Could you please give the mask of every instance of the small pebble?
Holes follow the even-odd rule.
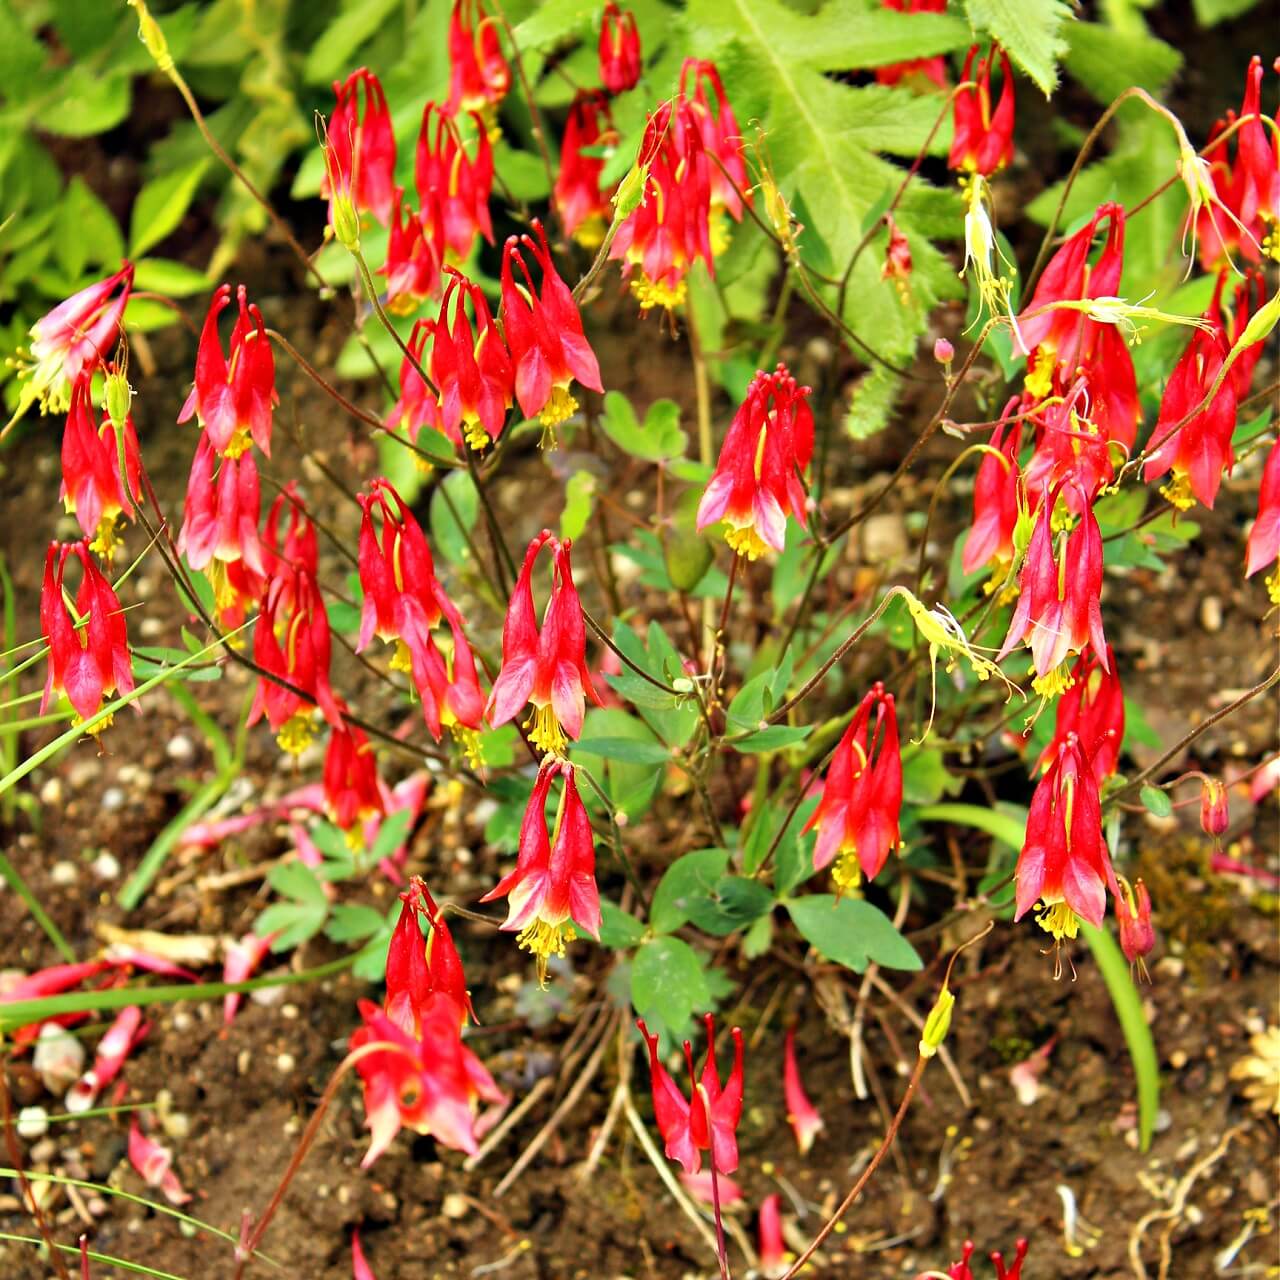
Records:
[[[31,1162],[37,1164],[44,1164],[52,1160],[56,1154],[57,1149],[56,1144],[51,1138],[44,1138],[35,1144],[31,1149],[29,1155]]]
[[[118,859],[108,851],[102,850],[92,863],[92,870],[99,879],[105,881],[114,881],[119,877],[121,869]]]
[[[117,811],[123,808],[127,798],[125,790],[119,786],[110,786],[103,791],[100,800],[101,808],[107,812]]]
[[[62,860],[54,864],[50,872],[50,878],[53,884],[62,887],[73,885],[78,882],[80,874],[79,869],[73,862]]]
[[[78,1079],[84,1068],[85,1050],[83,1043],[57,1024],[50,1022],[41,1027],[32,1058],[32,1065],[50,1093],[60,1096]]]
[[[32,1140],[42,1137],[48,1130],[48,1114],[45,1108],[41,1106],[22,1107],[17,1116],[16,1127],[19,1136],[27,1140]]]
[[[1205,631],[1216,634],[1222,629],[1223,621],[1223,611],[1222,604],[1219,598],[1215,596],[1204,596],[1201,602],[1200,609],[1200,622]]]
[[[180,763],[189,761],[195,756],[195,747],[191,740],[183,734],[177,734],[167,742],[165,750],[168,757],[172,760]]]
[[[282,1006],[280,1011],[283,1018],[287,1020],[297,1020],[300,1013],[299,1007],[291,1003],[287,1003]]]
[[[247,1075],[252,1061],[252,1052],[248,1049],[243,1049],[237,1057],[237,1074],[241,1076]]]
[[[446,1218],[455,1219],[461,1219],[469,1213],[470,1207],[462,1195],[455,1193],[450,1193],[444,1197],[441,1207],[441,1212]]]
[[[63,787],[61,779],[56,776],[47,780],[40,789],[39,796],[40,802],[47,806],[55,806],[61,803],[63,796]]]
[[[296,1060],[292,1054],[285,1052],[277,1056],[276,1063],[277,1070],[284,1074],[290,1074],[296,1067]]]

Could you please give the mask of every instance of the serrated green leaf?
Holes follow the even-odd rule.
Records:
[[[650,926],[659,933],[668,933],[678,928],[691,918],[692,903],[708,900],[714,886],[726,872],[729,858],[728,849],[713,848],[695,851],[681,856],[667,868],[654,893],[650,911]]]
[[[325,928],[325,935],[333,941],[343,943],[362,940],[375,934],[387,924],[383,913],[371,906],[360,904],[339,904],[334,906],[331,917]]]
[[[618,391],[606,392],[600,426],[605,433],[622,451],[639,458],[654,462],[681,456],[687,446],[687,435],[679,428],[679,407],[671,400],[658,400],[651,404],[641,425],[629,400]]]
[[[862,973],[871,960],[886,968],[917,970],[923,967],[919,955],[884,913],[863,899],[820,894],[789,900],[786,906],[794,924],[807,941],[825,958]]]
[[[202,160],[148,182],[139,192],[132,210],[130,224],[130,255],[137,258],[176,229],[190,205],[200,181],[208,167],[209,160]]]
[[[1071,7],[1063,0],[964,0],[970,22],[976,31],[988,34],[1006,49],[1014,63],[1024,71],[1048,97],[1057,84],[1057,62],[1068,47],[1062,31],[1063,23],[1071,17]]]
[[[713,1000],[706,972],[698,955],[688,944],[674,937],[660,937],[647,942],[637,949],[631,969],[631,998],[635,1010],[648,1023],[650,1031],[661,1036],[667,1045],[684,1038],[691,1028],[694,1014],[709,1010]]]
[[[278,953],[292,949],[316,934],[323,926],[329,910],[329,903],[321,883],[312,870],[297,860],[274,866],[268,876],[268,883],[276,892],[286,897],[288,901],[274,903],[258,916],[253,930],[261,937],[278,934],[271,945],[272,953]]]

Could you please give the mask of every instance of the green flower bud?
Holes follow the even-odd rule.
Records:
[[[943,985],[936,1002],[926,1019],[918,1049],[920,1056],[927,1059],[935,1056],[948,1032],[955,998],[948,986]]]
[[[104,408],[113,427],[117,432],[123,429],[129,413],[133,392],[124,373],[112,372],[106,375]]]

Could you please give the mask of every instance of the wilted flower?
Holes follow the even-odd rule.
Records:
[[[549,958],[564,955],[566,944],[576,938],[575,924],[597,939],[601,917],[595,874],[595,855],[591,825],[576,785],[574,767],[566,761],[552,759],[542,764],[522,821],[516,867],[481,899],[485,902],[508,896],[508,915],[501,929],[519,932],[516,943],[535,957],[539,981],[545,986]],[[553,833],[548,831],[545,810],[551,784],[558,774],[564,781]]]
[[[148,1032],[148,1026],[142,1022],[141,1009],[136,1006],[128,1006],[120,1011],[98,1044],[93,1065],[66,1093],[65,1102],[68,1112],[79,1113],[89,1110],[102,1092],[117,1076],[128,1056]]]
[[[192,1198],[183,1188],[172,1166],[173,1156],[170,1150],[158,1142],[144,1135],[135,1116],[131,1122],[128,1140],[128,1156],[130,1163],[149,1187],[159,1188],[171,1205],[182,1205],[190,1202]]]
[[[230,338],[229,357],[224,355],[218,331],[218,317],[231,301],[231,285],[223,284],[215,293],[207,313],[198,348],[194,385],[177,419],[180,424],[197,415],[217,453],[236,459],[248,450],[252,441],[269,457],[273,407],[279,401],[274,384],[274,358],[258,306],[248,304],[244,285],[237,287],[239,313]]]
[[[806,1155],[810,1149],[817,1134],[825,1127],[822,1118],[806,1094],[800,1076],[795,1050],[795,1028],[791,1027],[786,1032],[784,1050],[784,1096],[788,1121],[791,1125],[801,1154]]]
[[[134,686],[124,615],[115,592],[95,562],[86,539],[72,544],[51,543],[46,556],[40,603],[41,630],[49,650],[48,673],[39,711],[44,715],[57,694],[65,694],[75,711],[74,725],[92,718],[100,709],[105,698],[130,692]],[[75,597],[75,614],[85,622],[77,627],[64,599],[64,577],[67,559],[75,556],[82,566],[82,580]],[[110,715],[89,730],[96,735],[111,724]]]
[[[773,373],[757,372],[726,434],[714,472],[699,504],[696,523],[699,531],[722,520],[727,526],[725,541],[738,554],[754,561],[769,548],[780,552],[784,546],[787,514],[804,523],[805,491],[800,477],[811,462],[814,440],[814,419],[807,399],[811,388],[799,386],[781,362]]]
[[[377,1280],[366,1259],[360,1242],[358,1230],[353,1230],[351,1239],[352,1257],[353,1280]]]
[[[223,982],[228,984],[247,982],[256,971],[268,952],[277,934],[262,937],[250,932],[237,941],[229,940],[224,941],[224,957]],[[241,993],[232,992],[225,995],[223,1012],[224,1024],[229,1026],[235,1017],[243,998]]]
[[[684,1055],[693,1087],[688,1101],[658,1058],[658,1037],[649,1033],[642,1018],[636,1022],[648,1045],[655,1117],[669,1159],[677,1160],[688,1174],[697,1173],[701,1166],[701,1151],[709,1151],[716,1173],[732,1174],[738,1166],[737,1128],[743,1105],[743,1044],[741,1032],[736,1026],[731,1031],[735,1049],[734,1066],[722,1088],[716,1059],[714,1017],[706,1013],[707,1053],[701,1078],[695,1075],[691,1043],[684,1041]]]
[[[766,1197],[761,1203],[758,1214],[757,1231],[760,1271],[767,1278],[783,1273],[790,1258],[786,1249],[783,1236],[780,1211],[781,1197],[775,1192]]]
[[[634,15],[630,10],[620,11],[613,0],[606,0],[602,17],[598,51],[601,83],[610,94],[618,94],[633,88],[639,79],[642,65],[640,40]]]

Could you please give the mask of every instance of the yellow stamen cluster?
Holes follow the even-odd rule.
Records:
[[[566,943],[576,940],[576,932],[569,921],[552,924],[538,917],[517,934],[518,948],[528,951],[534,956],[540,986],[545,989],[547,982],[548,961],[552,956],[563,957],[566,951]]]
[[[585,218],[572,233],[572,238],[585,249],[593,252],[599,249],[607,233],[607,225],[605,219],[598,213]]]
[[[460,747],[469,766],[473,769],[481,769],[485,764],[481,735],[479,731],[454,722],[449,725],[451,735]]]
[[[1038,676],[1032,682],[1033,689],[1041,698],[1048,700],[1060,695],[1072,687],[1074,680],[1065,662],[1061,662],[1048,672]]]
[[[725,208],[719,207],[711,212],[708,225],[710,247],[712,251],[713,258],[721,256],[729,247],[732,237],[732,227]]]
[[[114,721],[114,712],[106,716],[91,726],[85,729],[86,733],[96,738],[104,731],[111,727]],[[85,718],[77,713],[71,719],[71,727],[79,728],[85,725]]]
[[[480,451],[490,443],[490,437],[478,418],[471,416],[466,416],[463,421],[463,434],[467,445],[475,451]]]
[[[669,311],[684,304],[687,296],[687,285],[683,278],[673,285],[653,281],[642,273],[631,280],[630,288],[639,303],[641,311],[647,311],[659,305]]]
[[[850,844],[841,848],[832,867],[831,876],[838,897],[848,894],[854,897],[861,897],[861,886],[862,872],[855,845]]]
[[[727,527],[725,534],[725,541],[736,554],[744,557],[751,561],[757,560],[769,550],[768,546],[760,536],[753,525],[742,527]]]
[[[529,739],[534,746],[543,751],[556,756],[562,755],[568,743],[568,739],[561,726],[551,704],[536,707],[533,714],[525,723],[525,728],[529,730]]]
[[[1076,915],[1063,900],[1052,904],[1042,902],[1036,909],[1035,917],[1038,924],[1058,942],[1075,939],[1078,935],[1079,921]]]
[[[310,745],[314,737],[310,712],[298,712],[282,725],[277,735],[277,743],[284,752],[297,756],[303,753]]]
[[[1174,507],[1179,511],[1187,511],[1194,506],[1196,500],[1192,492],[1188,474],[1181,471],[1175,470],[1170,480],[1160,488],[1160,493]]]
[[[1268,597],[1271,603],[1280,606],[1280,568],[1279,568],[1265,579],[1265,583],[1268,593]]]
[[[552,388],[550,396],[539,415],[539,420],[543,428],[540,444],[541,448],[554,448],[556,444],[554,428],[571,417],[578,410],[578,403],[566,387],[557,385]]]
[[[118,512],[110,514],[104,514],[98,523],[94,539],[90,544],[90,549],[103,558],[108,567],[112,562],[115,548],[123,542],[119,532],[120,521]]]
[[[1033,354],[1023,383],[1028,393],[1038,399],[1042,399],[1048,396],[1051,390],[1055,363],[1055,357],[1052,349],[1041,345]]]
[[[252,439],[249,431],[240,426],[232,435],[226,447],[223,451],[223,456],[228,459],[238,459],[249,450],[252,444]]]
[[[226,562],[214,557],[203,571],[212,591],[216,606],[220,612],[225,612],[235,607],[239,600],[239,593],[229,580]]]
[[[407,645],[403,639],[397,638],[395,642],[395,651],[389,665],[391,670],[408,673],[412,673],[412,657]]]

